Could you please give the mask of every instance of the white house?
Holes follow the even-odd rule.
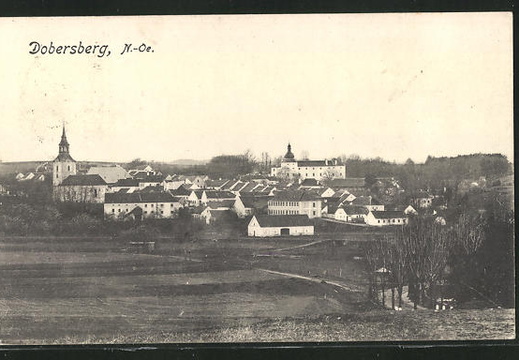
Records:
[[[268,211],[270,215],[306,215],[310,218],[321,217],[322,201],[318,195],[310,191],[298,190],[292,191],[283,191],[276,193],[272,199],[268,203]]]
[[[400,225],[407,224],[408,220],[407,216],[401,211],[370,211],[365,218],[365,223],[371,226],[381,226]]]
[[[365,207],[359,206],[340,206],[335,212],[334,216],[335,220],[347,222],[365,222],[365,219],[369,212]]]
[[[135,192],[131,193],[109,193],[105,195],[104,212],[105,218],[111,218],[120,220],[125,218],[125,214],[136,213],[138,207],[138,213],[142,214],[143,218],[155,217],[156,218],[173,218],[177,216],[178,211],[182,206],[179,199],[166,192]]]
[[[253,237],[263,237],[286,236],[314,235],[314,226],[306,215],[254,215],[248,225],[248,236]]]

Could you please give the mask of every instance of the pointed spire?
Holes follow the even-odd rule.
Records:
[[[59,152],[60,154],[65,153],[69,153],[69,144],[67,140],[65,126],[64,122],[63,124],[63,128],[61,140],[59,144]]]

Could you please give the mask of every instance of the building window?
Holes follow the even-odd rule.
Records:
[[[112,213],[115,213],[115,209],[112,208]]]
[[[56,171],[60,170],[59,169],[58,165],[57,167],[56,165]]]
[[[70,171],[70,165],[68,165],[68,171]]]

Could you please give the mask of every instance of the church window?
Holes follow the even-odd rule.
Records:
[[[68,165],[68,171],[70,171],[70,165]]]

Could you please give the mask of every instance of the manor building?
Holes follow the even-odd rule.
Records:
[[[296,160],[291,150],[291,146],[289,143],[287,147],[287,152],[281,162],[280,167],[275,167],[271,168],[271,176],[291,180],[300,180],[302,181],[308,178],[312,178],[318,181],[336,179],[344,179],[346,176],[346,169],[345,165],[339,163],[337,159],[329,160]]]

